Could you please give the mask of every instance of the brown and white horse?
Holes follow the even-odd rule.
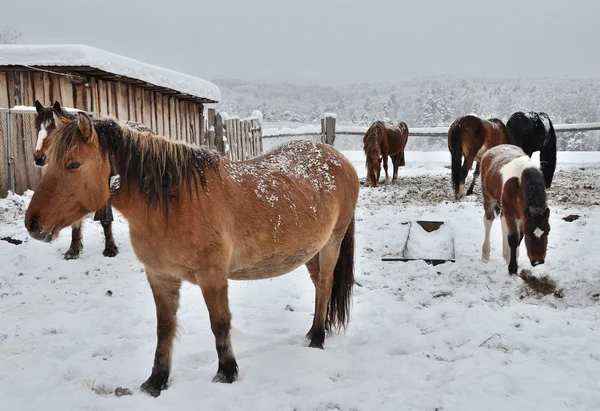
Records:
[[[448,146],[451,156],[452,182],[456,200],[460,200],[465,194],[464,188],[467,175],[474,161],[477,163],[472,182],[465,195],[471,195],[474,188],[475,182],[479,176],[481,158],[487,150],[501,144],[514,144],[513,137],[507,128],[501,120],[496,118],[491,118],[487,120],[471,115],[457,118],[450,127],[448,133]],[[461,168],[461,160],[464,155],[464,162]]]
[[[129,224],[131,242],[137,257],[144,265],[155,300],[157,320],[157,344],[151,376],[140,388],[156,397],[167,386],[171,365],[171,353],[177,326],[180,287],[183,280],[199,285],[205,299],[215,340],[219,367],[213,382],[232,382],[237,379],[238,369],[230,339],[231,316],[228,300],[228,280],[247,280],[271,278],[285,274],[305,264],[316,289],[315,314],[308,335],[311,347],[323,348],[326,330],[344,329],[348,322],[354,277],[354,215],[359,193],[359,179],[352,163],[332,146],[308,141],[296,141],[285,144],[251,160],[232,162],[205,148],[197,148],[146,133],[141,133],[110,120],[92,120],[84,113],[79,113],[79,118],[60,125],[51,135],[47,169],[30,202],[24,222],[32,238],[51,242],[62,229],[102,206],[109,199]],[[115,168],[122,177],[121,190],[111,195],[107,179]]]
[[[57,100],[52,107],[45,107],[36,99],[35,106],[37,114],[35,120],[35,124],[37,137],[36,148],[33,156],[35,164],[41,167],[45,166],[46,158],[46,153],[48,149],[48,136],[56,127],[54,116],[55,113],[68,120],[73,120],[77,118],[62,107]],[[102,255],[109,257],[115,257],[118,253],[118,249],[112,231],[112,224],[113,218],[110,200],[103,207],[95,212],[94,217],[94,221],[100,221],[103,228],[105,239],[105,248]],[[68,260],[78,258],[83,248],[82,231],[83,219],[72,224],[72,240],[69,248],[63,257]],[[141,131],[152,131],[144,125],[140,123],[126,121],[122,123]]]
[[[543,173],[531,160],[529,156],[519,147],[505,144],[492,148],[484,154],[481,163],[481,176],[483,193],[485,236],[482,248],[482,260],[488,262],[490,253],[490,232],[496,212],[501,212],[503,239],[503,255],[508,265],[509,274],[516,274],[519,246],[524,237],[528,256],[532,266],[543,264],[546,256],[548,236],[550,231],[549,216],[550,212],[546,200],[546,187]]]
[[[377,187],[380,175],[382,160],[387,182],[389,178],[388,171],[388,156],[392,157],[393,173],[392,183],[398,180],[398,168],[405,165],[404,151],[408,140],[409,131],[406,122],[401,122],[397,125],[387,124],[381,121],[375,121],[368,129],[363,139],[363,148],[366,157],[367,177],[367,182],[370,182],[373,187]]]

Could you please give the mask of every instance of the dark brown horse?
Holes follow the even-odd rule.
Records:
[[[48,136],[56,127],[54,116],[55,113],[68,120],[72,120],[77,119],[75,115],[70,113],[62,107],[57,100],[52,107],[45,107],[36,99],[35,106],[37,113],[35,120],[36,132],[37,136],[36,149],[33,156],[35,164],[41,167],[45,166],[46,158],[46,153],[48,149]],[[112,231],[112,224],[113,218],[111,205],[109,200],[103,207],[95,212],[94,217],[94,221],[100,221],[103,228],[105,239],[105,248],[102,255],[109,257],[115,257],[118,253],[118,249]],[[63,257],[68,260],[78,258],[83,248],[82,231],[83,219],[72,224],[72,240],[69,248]],[[122,123],[141,131],[150,131],[144,124],[126,121]]]
[[[471,115],[467,115],[459,118],[453,122],[448,131],[448,146],[451,156],[452,182],[456,200],[461,199],[465,194],[464,188],[467,175],[472,166],[474,161],[477,163],[472,182],[465,195],[471,195],[480,172],[480,162],[483,155],[488,149],[501,144],[514,144],[514,140],[508,129],[500,119],[495,118],[491,118],[487,120]],[[461,162],[464,155],[464,162],[461,168]]]
[[[359,180],[353,164],[332,146],[308,141],[296,141],[285,144],[251,160],[232,162],[211,151],[140,132],[108,120],[93,120],[81,112],[78,119],[61,124],[51,135],[47,169],[30,202],[24,222],[32,238],[50,242],[57,237],[60,230],[100,207],[110,198],[113,205],[128,221],[131,241],[137,258],[144,264],[156,306],[158,340],[151,375],[141,388],[155,397],[167,386],[171,365],[171,352],[177,328],[177,314],[181,284],[184,280],[199,286],[206,302],[218,357],[218,371],[213,381],[230,383],[237,379],[238,369],[230,339],[231,317],[228,300],[228,280],[250,280],[277,277],[306,264],[316,291],[314,319],[308,334],[311,347],[323,348],[326,330],[333,331],[347,325],[354,280],[354,215],[359,193]],[[112,195],[108,184],[109,176],[116,172],[122,176],[121,189]]]
[[[389,179],[388,170],[388,156],[392,157],[393,173],[392,182],[398,181],[398,168],[405,165],[405,159],[404,152],[408,139],[409,130],[406,122],[400,122],[397,126],[379,121],[375,121],[368,129],[363,139],[363,148],[366,156],[367,180],[373,187],[377,187],[380,175],[382,161],[386,177],[386,183]]]
[[[506,144],[489,149],[483,156],[481,163],[481,175],[484,204],[484,213],[485,237],[482,249],[482,260],[488,262],[490,253],[490,232],[496,212],[501,212],[503,239],[503,255],[508,265],[509,274],[516,274],[519,246],[524,237],[530,263],[534,266],[544,263],[546,255],[548,235],[550,231],[549,216],[550,211],[547,205],[544,176],[539,167],[534,164],[526,153],[519,147]]]

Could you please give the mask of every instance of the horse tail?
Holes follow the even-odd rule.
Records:
[[[458,192],[460,184],[461,163],[462,157],[461,132],[461,125],[458,121],[453,127],[451,131],[450,140],[451,163],[451,167],[452,181],[455,192]]]
[[[556,167],[557,157],[557,137],[552,123],[549,117],[544,114],[547,118],[549,127],[546,131],[548,140],[545,146],[540,151],[540,164],[544,177],[546,188],[550,188]]]
[[[327,312],[326,329],[331,330],[338,330],[347,326],[349,318],[354,281],[354,249],[355,227],[355,217],[353,215],[341,244],[339,255],[334,271],[333,284]]]

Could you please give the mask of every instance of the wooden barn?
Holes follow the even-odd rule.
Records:
[[[20,193],[36,186],[42,172],[30,161],[36,141],[34,122],[35,112],[32,108],[36,100],[47,106],[59,101],[63,107],[69,107],[93,113],[100,116],[112,116],[122,121],[129,120],[143,123],[158,134],[197,145],[205,144],[205,127],[204,109],[206,104],[219,102],[221,95],[219,88],[208,81],[87,46],[77,45],[0,45],[0,111],[0,159],[8,158],[20,166],[14,170],[14,191]],[[6,178],[0,178],[0,193],[6,194]],[[0,174],[9,173],[3,161],[0,165]],[[12,148],[9,143],[9,133],[12,138]],[[10,116],[10,134],[7,123]]]

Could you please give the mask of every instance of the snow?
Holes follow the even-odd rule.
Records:
[[[335,118],[333,119],[337,118],[337,117],[336,113],[330,112],[326,112],[323,114],[323,118]]]
[[[37,113],[35,106],[31,106],[15,105],[11,110],[15,112],[24,113]],[[68,107],[64,107],[60,106],[67,112],[72,114],[76,114],[80,112],[85,112],[84,110]]]
[[[84,252],[79,260],[64,261],[62,255],[70,243],[70,230],[63,230],[56,242],[49,244],[30,239],[23,226],[23,217],[32,192],[0,199],[0,238],[8,236],[24,241],[20,246],[0,240],[0,359],[0,403],[5,410],[218,410],[375,410],[464,411],[597,410],[600,403],[600,331],[600,275],[596,240],[600,233],[599,195],[600,153],[560,153],[555,180],[549,193],[551,228],[546,264],[531,269],[534,275],[550,275],[564,291],[563,299],[526,293],[519,278],[509,277],[502,255],[500,223],[492,227],[490,263],[480,262],[484,231],[480,191],[458,203],[452,200],[447,153],[406,153],[407,167],[400,169],[400,184],[361,189],[356,218],[356,288],[348,332],[326,338],[324,350],[308,349],[304,335],[312,323],[314,288],[305,267],[271,280],[230,281],[229,298],[232,314],[232,343],[240,368],[240,380],[228,386],[210,382],[217,369],[217,356],[205,306],[199,288],[184,283],[179,314],[180,328],[173,359],[170,387],[154,400],[139,390],[139,386],[150,374],[155,347],[155,307],[143,270],[131,248],[127,225],[117,211],[113,227],[120,254],[111,259],[102,256],[103,240],[101,225],[88,219],[83,227]],[[445,221],[455,234],[456,262],[433,266],[421,262],[382,262],[380,257],[403,246],[399,232],[407,228],[400,223],[418,220]],[[365,174],[362,152],[346,152],[362,179]],[[117,398],[112,392],[118,386],[130,388],[134,395]],[[520,266],[530,268],[522,247]],[[575,213],[581,218],[569,223],[562,218]]]
[[[114,74],[145,81],[154,85],[168,88],[201,98],[205,98],[217,102],[221,100],[221,91],[216,85],[206,80],[164,68],[155,66],[89,46],[69,44],[65,45],[0,45],[0,56],[2,64],[38,66],[90,66]]]

